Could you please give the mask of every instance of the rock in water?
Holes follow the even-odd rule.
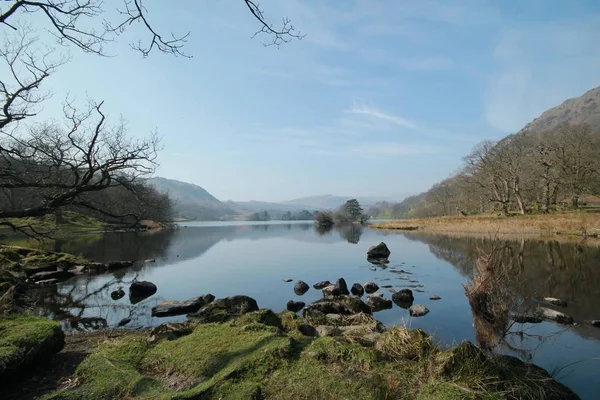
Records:
[[[436,295],[432,296],[428,299],[436,301],[437,300],[441,300],[441,297]]]
[[[292,279],[290,278],[286,278],[282,279],[282,280],[287,283],[292,282]]]
[[[174,301],[170,300],[164,301],[152,308],[152,316],[161,317],[172,316],[195,312],[206,305],[212,302],[215,298],[212,294],[207,294],[207,295],[196,297],[183,301]]]
[[[238,295],[216,300],[200,309],[197,313],[186,314],[190,318],[197,318],[205,322],[222,322],[249,312],[258,311],[258,306],[256,300],[250,297],[242,295]]]
[[[106,266],[109,271],[118,270],[118,269],[127,268],[133,266],[133,262],[131,261],[112,261],[114,262],[109,262]]]
[[[551,304],[556,306],[563,307],[567,307],[567,302],[564,300],[563,300],[556,298],[550,297],[547,297],[543,298],[543,301]]]
[[[128,324],[132,321],[130,318],[123,318],[118,322],[118,326],[120,327],[124,326]]]
[[[358,283],[354,283],[352,286],[351,291],[352,294],[357,296],[361,297],[363,296],[365,291],[364,290],[363,286]]]
[[[300,295],[300,296],[306,293],[309,289],[309,285],[305,282],[301,280],[299,280],[295,283],[294,287],[294,291],[296,295]]]
[[[151,296],[156,293],[157,289],[156,285],[151,282],[145,281],[133,281],[129,289],[129,293],[130,301],[133,305],[134,304],[138,303],[146,298]]]
[[[566,325],[571,325],[574,321],[572,317],[558,311],[543,307],[538,307],[536,314],[541,318],[554,321]]]
[[[367,258],[376,259],[388,259],[391,253],[387,246],[384,242],[381,242],[381,243],[375,246],[370,247],[367,253]]]
[[[320,281],[316,283],[313,285],[314,289],[319,290],[321,290],[330,285],[332,284],[327,280],[325,281]]]
[[[592,320],[591,323],[592,326],[600,328],[600,320]]]
[[[376,283],[372,282],[368,282],[364,284],[364,288],[366,293],[369,294],[376,292],[379,288],[379,287]]]
[[[413,300],[414,302],[414,297],[412,291],[409,289],[402,289],[392,295],[392,299],[394,303],[395,303],[401,307],[406,309],[412,306]]]
[[[521,323],[531,323],[535,324],[540,323],[542,322],[542,318],[535,316],[528,315],[522,314],[516,314],[511,316],[511,318],[514,322]]]
[[[126,294],[124,290],[123,289],[119,289],[112,292],[111,291],[111,295],[110,295],[113,300],[118,300],[125,296]]]
[[[348,290],[346,282],[343,278],[339,278],[337,281],[335,286],[339,293],[345,295],[349,295],[350,293]]]
[[[305,303],[303,302],[298,302],[291,300],[287,302],[287,310],[294,312],[298,312],[304,308],[305,307]]]
[[[415,317],[420,317],[425,315],[430,312],[429,311],[426,307],[422,305],[417,304],[412,306],[411,306],[409,310],[410,316]]]
[[[385,298],[381,295],[371,294],[373,295],[368,296],[367,303],[368,306],[375,312],[388,309],[391,309],[393,305],[391,300]]]

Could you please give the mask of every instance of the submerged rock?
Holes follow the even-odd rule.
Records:
[[[436,295],[432,296],[428,299],[436,301],[438,300],[441,300],[441,297]]]
[[[536,311],[537,316],[543,319],[550,320],[566,325],[570,325],[574,323],[574,321],[572,317],[558,311],[551,309],[543,307],[539,307]]]
[[[117,325],[120,327],[124,326],[128,324],[132,321],[130,318],[124,318],[120,320]]]
[[[106,266],[107,270],[111,271],[119,269],[126,268],[133,266],[133,262],[129,261],[112,261],[114,262],[109,262]]]
[[[124,290],[120,288],[120,289],[113,291],[110,295],[113,300],[118,300],[124,297],[126,294]]]
[[[152,308],[152,316],[161,317],[172,316],[195,312],[204,306],[212,302],[216,298],[211,294],[207,294],[207,295],[195,297],[184,301],[179,301],[167,300],[162,302],[155,307]]]
[[[46,281],[51,279],[55,279],[58,281],[64,281],[69,279],[74,276],[75,276],[75,272],[59,270],[57,271],[52,271],[38,272],[30,276],[29,279],[35,282],[42,281]]]
[[[286,305],[287,310],[294,312],[298,312],[304,308],[305,307],[305,303],[303,302],[298,302],[291,300],[289,302],[288,300],[287,307]]]
[[[540,323],[543,321],[541,317],[530,315],[516,314],[511,316],[511,318],[514,322],[521,323],[534,323],[532,324]]]
[[[294,287],[294,291],[296,295],[304,295],[309,289],[309,285],[305,282],[301,280],[299,280],[295,283]]]
[[[366,293],[369,294],[376,292],[379,288],[379,287],[376,283],[372,282],[368,282],[364,284],[364,288]]]
[[[382,266],[386,266],[390,262],[388,258],[387,258],[368,257],[367,256],[367,261],[373,264]]]
[[[393,306],[392,301],[383,297],[382,295],[375,294],[371,294],[367,300],[367,304],[374,312],[383,311],[381,310],[391,309]]]
[[[600,320],[594,320],[590,321],[590,322],[593,327],[597,327],[600,328]]]
[[[243,295],[238,295],[216,300],[205,306],[195,313],[187,314],[188,318],[192,318],[199,319],[203,322],[222,322],[240,315],[259,310],[256,300],[250,297]]]
[[[381,242],[381,243],[375,246],[370,247],[367,253],[368,258],[379,259],[388,259],[391,253],[387,246],[384,242]]]
[[[393,302],[402,308],[403,308],[407,309],[411,307],[414,301],[414,297],[412,291],[409,289],[403,289],[395,293],[393,293],[392,298]]]
[[[370,267],[368,268],[372,271],[376,271],[378,269],[375,267]]]
[[[420,317],[425,315],[429,313],[429,309],[422,305],[417,304],[412,306],[409,309],[410,316],[415,317]]]
[[[567,302],[564,300],[559,299],[557,298],[549,297],[545,297],[544,296],[543,301],[551,304],[556,306],[563,307],[567,307]]]
[[[282,280],[287,283],[292,282],[292,279],[290,278],[286,278],[282,279]]]
[[[363,286],[358,283],[354,283],[351,288],[351,293],[354,295],[361,297],[363,296],[365,291],[364,290]]]
[[[339,293],[340,294],[345,295],[349,295],[350,293],[348,290],[346,282],[343,278],[339,278],[336,282],[335,287]]]
[[[320,281],[314,284],[313,287],[313,288],[317,290],[321,290],[330,285],[332,284],[327,280],[325,281]]]

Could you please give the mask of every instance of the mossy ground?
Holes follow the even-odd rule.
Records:
[[[58,222],[55,214],[50,214],[40,217],[34,217],[14,219],[7,220],[17,226],[29,227],[33,228],[32,233],[37,232],[51,235],[53,237],[60,237],[67,236],[71,234],[105,230],[109,225],[95,218],[71,211],[65,211],[61,214],[61,218]],[[2,227],[5,234],[10,234],[12,230],[6,227]]]
[[[303,321],[287,312],[277,317],[270,311],[259,311],[225,323],[198,324],[189,335],[172,340],[163,339],[151,344],[143,334],[105,341],[79,365],[69,386],[48,395],[47,399],[259,399],[466,399],[545,398],[548,377],[537,370],[527,372],[518,366],[512,374],[505,371],[509,367],[460,349],[456,352],[439,350],[423,332],[395,328],[382,335],[374,346],[366,346],[346,339],[330,337],[316,338],[299,335],[297,328]]]
[[[35,360],[38,355],[44,357],[50,356],[61,349],[64,336],[57,322],[47,320],[46,318],[23,314],[11,314],[13,315],[0,316],[0,381],[4,375],[26,364]]]

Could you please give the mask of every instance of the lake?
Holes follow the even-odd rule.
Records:
[[[49,249],[83,255],[97,261],[157,259],[155,263],[140,263],[130,268],[103,275],[76,277],[57,286],[37,290],[38,311],[62,321],[65,330],[82,329],[74,317],[101,318],[84,320],[93,325],[113,327],[123,318],[131,318],[130,328],[152,326],[168,321],[180,321],[186,317],[153,318],[150,314],[153,306],[165,299],[183,300],[211,292],[217,298],[244,293],[256,299],[260,307],[282,312],[288,300],[301,300],[308,303],[321,298],[321,292],[312,288],[314,282],[344,277],[350,287],[354,283],[376,282],[386,297],[391,298],[391,291],[409,287],[414,291],[415,303],[425,305],[431,313],[421,318],[411,318],[407,310],[394,305],[392,309],[376,313],[376,318],[389,326],[396,325],[423,329],[444,345],[452,346],[463,340],[491,344],[495,351],[515,355],[544,367],[584,398],[597,398],[600,390],[600,328],[591,327],[589,320],[600,319],[600,251],[598,247],[579,244],[529,240],[503,240],[499,242],[509,277],[500,277],[493,293],[520,308],[535,306],[540,298],[549,296],[567,300],[568,308],[552,307],[573,317],[577,325],[565,326],[550,322],[535,324],[506,324],[490,334],[473,315],[463,286],[473,278],[473,266],[480,252],[490,245],[489,240],[408,233],[390,233],[359,226],[345,226],[328,231],[316,230],[312,223],[300,222],[249,223],[245,222],[213,222],[209,223],[187,223],[176,230],[150,233],[112,233],[84,236],[74,240],[52,242]],[[131,304],[127,296],[117,301],[111,300],[110,293],[120,287],[126,291],[132,279],[151,281],[159,287],[156,294],[136,304]],[[384,241],[391,250],[390,262],[385,268],[372,266],[366,259],[367,248]],[[293,284],[284,282],[283,278],[301,279],[312,287],[304,296],[294,295]],[[435,301],[428,299],[435,294],[442,299]]]

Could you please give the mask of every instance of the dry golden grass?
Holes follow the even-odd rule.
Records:
[[[521,236],[541,236],[545,237],[559,235],[585,237],[600,237],[600,213],[571,212],[573,213],[547,214],[503,217],[488,215],[468,216],[464,217],[454,216],[432,218],[399,220],[373,224],[370,226],[377,229],[398,230],[447,233],[474,234],[512,235],[517,234]]]

